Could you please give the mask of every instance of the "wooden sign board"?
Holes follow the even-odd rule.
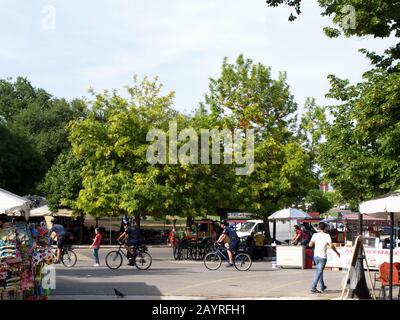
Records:
[[[347,290],[346,298],[348,298],[349,293],[350,291],[348,283],[350,278],[350,277],[354,271],[360,251],[363,253],[368,272],[370,283],[371,288],[373,288],[371,275],[367,261],[365,258],[366,254],[363,245],[363,237],[361,236],[357,236],[355,243],[353,247],[354,248],[353,252],[348,269],[345,280],[343,284],[342,293],[341,298],[343,299],[345,291]],[[372,296],[375,301],[376,298],[373,289],[372,290]]]

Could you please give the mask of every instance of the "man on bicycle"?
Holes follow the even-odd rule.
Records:
[[[51,228],[49,231],[50,234],[55,233],[57,237],[57,261],[54,263],[56,264],[60,263],[61,259],[61,253],[64,247],[70,236],[69,232],[61,225],[59,224],[55,224],[53,219],[52,221],[51,219]]]
[[[221,224],[221,228],[223,228],[223,232],[222,233],[217,241],[218,244],[220,244],[229,237],[229,242],[224,243],[226,248],[227,248],[227,252],[229,257],[229,263],[227,267],[231,267],[234,265],[233,258],[233,251],[237,251],[239,246],[240,240],[237,234],[234,230],[229,227],[229,223],[226,221],[222,221]]]
[[[140,245],[142,242],[142,236],[141,236],[139,228],[136,227],[134,222],[132,222],[132,226],[129,226],[129,223],[126,221],[123,222],[124,227],[124,231],[117,239],[117,241],[125,241],[125,247],[127,251],[127,255],[129,260],[129,265],[133,265],[134,263],[135,251],[134,253],[132,247]]]

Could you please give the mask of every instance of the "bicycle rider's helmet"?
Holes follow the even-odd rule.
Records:
[[[227,220],[222,220],[221,223],[222,224],[225,226],[229,226],[229,224]]]

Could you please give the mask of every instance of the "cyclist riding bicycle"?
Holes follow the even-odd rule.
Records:
[[[50,234],[54,233],[57,237],[57,260],[54,264],[59,264],[61,260],[61,253],[64,247],[68,241],[71,235],[62,225],[54,223],[54,220],[51,220],[51,227],[49,231]]]
[[[222,233],[217,241],[218,244],[220,244],[229,237],[229,242],[224,243],[226,248],[227,248],[227,252],[229,257],[229,263],[226,267],[231,267],[234,265],[233,258],[233,251],[237,251],[239,246],[240,240],[235,230],[234,230],[229,227],[229,223],[226,221],[222,221],[220,226],[224,229]]]
[[[140,231],[137,227],[134,222],[132,222],[132,226],[129,226],[129,222],[125,221],[123,223],[125,231],[117,238],[117,241],[125,241],[125,247],[127,251],[127,256],[129,260],[128,266],[129,265],[134,265],[134,259],[136,255],[136,252],[134,252],[132,247],[141,245],[143,241]]]

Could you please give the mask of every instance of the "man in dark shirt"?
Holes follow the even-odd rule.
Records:
[[[54,220],[51,220],[51,227],[49,231],[50,234],[55,233],[57,237],[57,261],[54,263],[60,263],[61,253],[62,250],[69,235],[67,231],[62,225],[54,223]]]
[[[129,262],[129,265],[133,265],[133,258],[135,254],[133,251],[132,246],[137,246],[141,244],[142,242],[142,237],[140,233],[140,231],[133,223],[133,226],[129,226],[128,222],[124,222],[124,229],[125,231],[118,237],[117,241],[125,241],[125,247],[127,250]]]
[[[234,230],[229,227],[229,223],[225,221],[222,221],[221,224],[222,229],[223,227],[223,231],[221,235],[217,241],[218,243],[222,243],[222,241],[226,240],[227,236],[229,238],[229,242],[224,244],[227,249],[227,251],[229,258],[229,262],[228,267],[232,267],[233,265],[233,255],[232,251],[237,251],[238,249],[239,244],[240,240],[237,234]]]
[[[254,250],[256,246],[256,245],[254,237],[254,232],[250,232],[252,233],[246,238],[246,251],[252,258],[253,256]]]

